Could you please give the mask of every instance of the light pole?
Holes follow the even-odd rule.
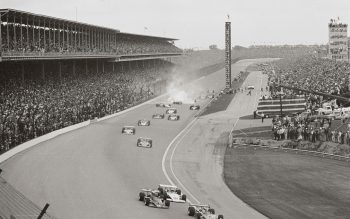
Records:
[[[277,92],[277,96],[278,94],[280,98],[280,113],[281,117],[283,117],[282,102],[282,95],[284,95],[282,88],[281,87],[281,91]]]

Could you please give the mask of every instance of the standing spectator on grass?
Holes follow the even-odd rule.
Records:
[[[264,117],[265,117],[264,113],[261,113],[262,123],[264,122]]]
[[[338,143],[341,144],[342,144],[342,138],[341,140],[342,134],[342,133],[340,130],[338,133]]]

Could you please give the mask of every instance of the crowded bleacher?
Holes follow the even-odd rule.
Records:
[[[164,86],[163,82],[167,77],[171,71],[172,63],[164,62],[161,66],[149,67],[129,69],[122,72],[116,72],[108,71],[97,74],[90,72],[88,75],[79,73],[74,76],[70,74],[66,74],[60,79],[54,74],[48,74],[43,81],[37,73],[30,74],[31,78],[26,78],[24,84],[13,71],[17,69],[12,66],[4,71],[0,74],[0,149],[2,152],[8,150],[21,143],[50,132],[62,128],[91,119],[98,118],[118,112],[153,97],[158,92],[157,87]]]

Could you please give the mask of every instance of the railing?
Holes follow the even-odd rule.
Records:
[[[40,56],[44,57],[57,56],[114,56],[112,57],[121,56],[137,56],[158,55],[164,55],[179,54],[182,52],[162,52],[146,53],[127,53],[121,54],[123,53],[103,52],[38,52],[10,52],[6,51],[8,52],[2,52],[2,57],[13,57],[18,56],[23,57]]]
[[[281,147],[264,146],[260,145],[248,144],[241,143],[243,144],[237,143],[233,143],[228,146],[232,146],[237,147],[248,148],[246,147],[254,148],[254,150],[259,149],[270,150],[275,151],[279,150],[279,151],[296,153],[297,154],[301,154],[310,155],[318,157],[333,159],[343,161],[349,162],[350,160],[350,156],[345,156],[316,151],[308,150],[297,149]]]

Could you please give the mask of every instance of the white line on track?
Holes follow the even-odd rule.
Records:
[[[181,139],[176,145],[176,147],[179,143],[193,127],[192,125],[197,121],[197,118],[195,118],[172,140],[166,149],[163,156],[162,161],[162,169],[165,176],[170,183],[171,184],[175,186],[175,184],[171,179],[168,174],[165,167],[165,161],[168,153],[170,149],[176,140],[186,131],[187,131],[186,134],[181,137]],[[175,179],[181,184],[183,188],[195,201],[199,203],[198,199],[195,198],[193,194],[189,192],[187,188],[183,186],[183,185],[175,175],[172,169],[171,170],[171,171]],[[172,167],[172,160],[170,160],[170,164]],[[188,202],[191,204],[191,203],[189,200]],[[173,155],[174,151],[173,151],[172,155]],[[170,159],[172,159],[172,156],[171,157]]]
[[[190,126],[185,134],[184,133],[174,147],[170,157],[170,168],[171,172],[175,179],[179,184],[185,191],[186,193],[190,195],[197,204],[201,203],[200,202],[189,190],[185,187],[177,177],[173,169],[173,157],[176,150],[179,144],[187,134],[191,131],[195,124],[195,122],[198,120],[194,120],[194,123]],[[191,204],[192,204],[189,200],[188,202]]]

